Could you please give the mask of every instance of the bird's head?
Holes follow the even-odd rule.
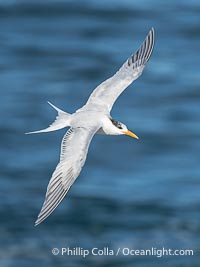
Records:
[[[112,134],[116,135],[120,135],[124,134],[130,136],[134,138],[139,139],[139,137],[135,134],[133,132],[129,131],[126,125],[122,123],[111,118],[110,119],[112,123],[112,125],[116,128],[111,127],[113,128],[113,132]]]

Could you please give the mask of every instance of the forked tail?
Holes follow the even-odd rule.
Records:
[[[53,105],[52,103],[48,102],[48,104],[52,106],[58,113],[58,114],[54,122],[48,127],[44,129],[36,131],[25,133],[27,134],[31,134],[47,132],[55,131],[63,128],[66,127],[70,126],[70,120],[71,114],[67,113]]]

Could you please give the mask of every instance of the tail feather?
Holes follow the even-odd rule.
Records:
[[[53,103],[48,102],[48,104],[52,106],[58,113],[54,122],[48,127],[44,129],[36,131],[25,133],[27,134],[31,134],[47,132],[55,131],[63,128],[66,127],[70,126],[70,118],[71,114],[67,113],[52,104]]]
[[[48,104],[55,109],[58,113],[58,114],[61,113],[68,114],[69,116],[69,113],[67,113],[64,111],[60,109],[51,103],[52,102],[47,101]]]

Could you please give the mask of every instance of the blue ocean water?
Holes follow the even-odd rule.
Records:
[[[1,162],[0,195],[0,261],[2,267],[63,266],[137,266],[199,266],[200,256],[200,171],[199,162],[200,140],[200,94],[199,55],[200,39],[200,1],[119,0],[101,1],[61,1],[57,0],[41,1],[8,0],[0,2],[0,83],[1,87],[0,110],[1,114],[0,133],[0,158]],[[124,123],[140,137],[139,141],[123,136],[95,136],[90,148],[86,164],[80,176],[63,202],[49,218],[38,227],[34,227],[34,223],[43,202],[47,184],[59,158],[60,143],[65,130],[47,134],[25,136],[24,132],[44,128],[54,120],[56,114],[46,102],[50,101],[62,109],[71,112],[82,106],[94,88],[105,79],[114,74],[125,60],[141,43],[152,26],[155,28],[156,42],[153,54],[142,76],[127,89],[118,100],[112,112],[114,118]],[[101,248],[106,247],[113,249],[128,247],[134,249],[141,248],[194,249],[194,256],[167,256],[160,258],[153,256],[90,256],[85,259],[80,256],[52,255],[51,251],[54,247],[59,249],[63,247]]]

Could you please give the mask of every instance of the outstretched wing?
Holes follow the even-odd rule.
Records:
[[[151,55],[153,49],[154,43],[154,29],[152,28],[149,32],[146,38],[139,49],[132,55],[128,59],[116,73],[115,75],[105,81],[96,88],[92,93],[87,101],[86,105],[91,104],[102,105],[110,111],[114,103],[121,93],[135,80],[142,74],[143,70]]]
[[[64,136],[62,141],[61,148],[60,161],[52,175],[52,176],[48,185],[44,203],[36,221],[34,225],[37,225],[47,218],[61,202],[80,173],[86,159],[89,145],[94,135],[97,131],[99,127],[95,126],[89,129],[81,127],[74,128],[70,128]]]

